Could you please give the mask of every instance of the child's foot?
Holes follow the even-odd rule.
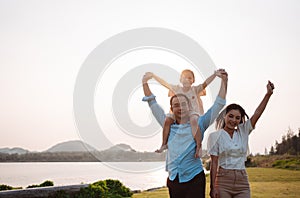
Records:
[[[202,155],[202,147],[201,149],[202,145],[201,144],[197,144],[195,155],[195,158],[200,158]]]
[[[155,152],[157,153],[161,153],[168,148],[166,144],[164,145],[162,145],[159,150],[158,148]]]

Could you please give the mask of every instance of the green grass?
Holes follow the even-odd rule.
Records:
[[[168,189],[166,188],[162,188],[154,191],[146,192],[144,192],[136,194],[135,194],[131,197],[136,198],[166,198],[170,197],[168,195]]]
[[[295,170],[300,170],[300,159],[284,159],[282,160],[277,160],[271,165],[276,168],[281,168]]]
[[[290,198],[295,198],[300,196],[300,171],[288,170],[272,168],[246,168],[249,176],[249,180],[251,188],[251,198],[285,198],[283,197]],[[133,195],[133,198],[168,198],[168,188],[162,188],[155,191],[138,193]],[[206,190],[206,197],[209,197],[209,184],[210,180],[208,175],[207,177]]]
[[[261,155],[251,156],[247,159],[250,160],[247,162],[249,167],[260,167],[269,168],[273,167],[274,168],[278,168],[294,170],[300,170],[300,156],[298,155],[290,155],[284,154],[286,155]]]

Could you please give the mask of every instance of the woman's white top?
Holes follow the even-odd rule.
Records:
[[[225,130],[221,129],[217,131],[210,134],[208,140],[208,154],[218,156],[218,160],[219,164],[218,165],[225,169],[245,169],[245,160],[247,159],[248,149],[248,140],[249,135],[253,129],[249,118],[246,122],[238,125],[238,129],[234,131],[232,139],[230,136]]]

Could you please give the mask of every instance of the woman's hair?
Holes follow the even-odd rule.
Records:
[[[221,111],[216,119],[216,126],[215,126],[217,130],[225,127],[225,123],[224,118],[227,113],[232,110],[238,110],[241,114],[241,119],[240,124],[245,122],[247,117],[248,120],[249,118],[249,117],[246,113],[245,111],[240,105],[236,104],[233,103],[233,104],[228,105],[225,109]]]

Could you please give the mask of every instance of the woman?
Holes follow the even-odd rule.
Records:
[[[247,174],[245,170],[245,161],[247,156],[248,144],[248,137],[250,133],[255,127],[256,123],[262,114],[270,98],[273,93],[274,85],[269,81],[267,85],[267,92],[255,112],[250,119],[243,108],[237,104],[231,104],[227,106],[225,110],[222,111],[216,121],[216,127],[218,131],[211,133],[208,139],[208,151],[211,157],[210,178],[211,176],[211,186],[210,196],[213,198],[250,198],[250,189]]]

